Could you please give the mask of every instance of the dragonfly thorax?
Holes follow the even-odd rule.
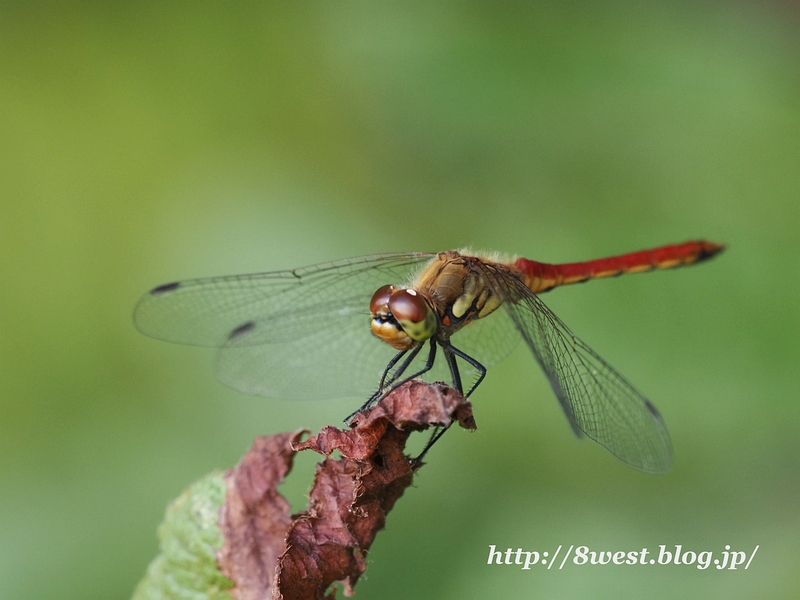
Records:
[[[417,342],[425,341],[437,333],[438,325],[438,320],[433,310],[426,299],[415,290],[387,285],[376,290],[370,303],[370,310],[372,317],[371,327],[374,334],[391,346],[399,350],[408,350]]]
[[[442,335],[448,338],[470,322],[488,316],[500,306],[502,302],[492,291],[478,272],[475,263],[480,263],[478,259],[462,255],[454,251],[448,251],[439,254],[417,277],[412,284],[414,288],[425,291],[430,297],[442,327]],[[502,264],[495,267],[502,268]]]

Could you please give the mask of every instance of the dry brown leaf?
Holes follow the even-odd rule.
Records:
[[[222,572],[236,583],[232,593],[241,600],[271,597],[284,600],[311,600],[334,598],[335,590],[328,590],[336,582],[342,582],[345,596],[353,595],[353,587],[366,568],[366,554],[378,531],[384,527],[386,516],[412,481],[414,470],[403,451],[410,433],[434,426],[448,426],[454,418],[465,428],[475,429],[470,403],[454,390],[442,384],[429,384],[413,381],[391,392],[375,407],[356,416],[349,431],[329,426],[304,442],[300,442],[302,431],[257,439],[253,447],[236,468],[227,474],[228,494],[221,512],[221,522],[226,542],[218,557]],[[310,449],[328,457],[317,468],[306,511],[290,517],[288,503],[275,489],[291,468],[294,451]],[[341,459],[329,458],[335,449],[339,451]]]
[[[277,559],[285,550],[286,532],[291,524],[290,505],[276,489],[291,469],[295,452],[293,445],[298,442],[305,431],[297,432],[258,437],[251,448],[236,467],[225,474],[227,489],[225,501],[220,510],[219,522],[225,541],[216,558],[221,572],[236,584],[236,595],[239,600],[255,600],[270,597]]]

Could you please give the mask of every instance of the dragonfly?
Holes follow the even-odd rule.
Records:
[[[143,334],[169,342],[219,348],[217,371],[222,382],[245,393],[289,400],[353,397],[368,398],[362,409],[408,380],[420,377],[435,381],[450,379],[457,390],[469,397],[485,377],[487,370],[524,342],[544,372],[574,433],[595,440],[626,464],[647,472],[665,472],[672,463],[672,445],[664,421],[652,402],[571,331],[538,296],[559,286],[600,278],[700,263],[722,251],[725,245],[699,240],[582,262],[555,264],[470,250],[376,254],[274,272],[195,279],[158,285],[139,300],[134,312],[134,323]],[[436,429],[423,455],[447,428]]]

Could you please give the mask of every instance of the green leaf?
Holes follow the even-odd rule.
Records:
[[[233,583],[218,571],[215,554],[222,546],[224,540],[218,524],[219,509],[225,499],[226,487],[222,471],[215,471],[194,483],[167,507],[165,518],[158,530],[161,552],[149,565],[145,576],[140,582],[133,596],[133,600],[173,599],[178,600],[232,600],[232,596],[227,590],[233,587]]]

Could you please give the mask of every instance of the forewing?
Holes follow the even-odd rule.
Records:
[[[651,402],[581,340],[535,295],[511,272],[486,266],[483,274],[490,287],[504,299],[505,309],[545,373],[574,431],[579,435],[583,433],[605,447],[625,463],[645,471],[660,472],[668,470],[672,462],[672,445],[662,418]]]
[[[232,338],[219,352],[217,367],[219,377],[226,384],[245,393],[290,400],[356,397],[366,400],[377,388],[383,371],[397,351],[371,334],[369,310],[344,316],[340,316],[330,323],[335,329],[321,326],[293,339],[266,343],[250,344],[245,336]]]
[[[375,390],[382,371],[395,351],[373,336],[370,330],[369,300],[377,288],[388,283],[400,283],[434,255],[421,253],[365,256],[286,271],[193,280],[160,286],[144,296],[135,308],[134,321],[139,330],[150,336],[172,342],[221,348],[218,365],[220,378],[228,385],[246,392],[279,398],[306,398],[360,396]]]

